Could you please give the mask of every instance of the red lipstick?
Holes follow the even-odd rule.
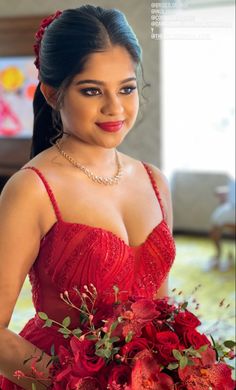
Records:
[[[96,123],[96,125],[100,127],[103,130],[109,132],[115,132],[120,130],[123,125],[124,121],[117,121],[115,122],[108,122]]]

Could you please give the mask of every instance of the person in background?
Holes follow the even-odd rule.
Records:
[[[235,215],[235,179],[231,178],[227,187],[220,187],[216,189],[216,194],[220,201],[220,205],[215,209],[211,216],[211,230],[209,235],[214,244],[215,250],[215,255],[211,259],[209,263],[206,268],[206,270],[217,268],[221,271],[226,271],[233,266],[233,254],[229,251],[227,259],[223,260],[222,255],[222,236],[225,230],[230,230],[235,235],[235,228],[236,224]]]

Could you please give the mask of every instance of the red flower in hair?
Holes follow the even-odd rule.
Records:
[[[62,11],[58,10],[55,14],[51,15],[46,18],[43,19],[40,24],[39,29],[36,33],[35,35],[35,39],[36,43],[34,45],[34,49],[36,57],[34,63],[37,69],[39,69],[40,65],[39,60],[39,56],[41,41],[44,34],[46,28],[56,19],[62,14]]]

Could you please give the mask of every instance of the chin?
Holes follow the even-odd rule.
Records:
[[[120,137],[120,138],[115,140],[115,139],[109,141],[111,142],[105,142],[102,144],[100,145],[103,147],[109,149],[118,147],[123,141],[125,137]]]

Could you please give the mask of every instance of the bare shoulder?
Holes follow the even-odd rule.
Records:
[[[169,187],[169,183],[167,178],[164,174],[159,168],[154,165],[150,163],[145,162],[146,165],[148,166],[152,173],[155,181],[157,185],[160,192],[164,194],[168,195],[170,191]]]
[[[23,212],[23,210],[28,214],[33,213],[34,217],[39,217],[40,203],[42,201],[43,187],[39,185],[39,179],[35,173],[28,169],[22,169],[13,174],[7,182],[4,187],[1,194],[0,199],[0,204],[1,210],[8,208],[8,207],[17,209],[21,208]]]
[[[37,186],[34,185],[38,182],[37,176],[34,174],[29,174],[30,169],[20,169],[11,176],[4,187],[2,192],[2,196],[8,195],[12,195],[16,196],[22,194],[26,195],[30,195],[33,192],[35,195],[38,191]]]
[[[27,209],[31,209],[32,211],[39,212],[45,193],[45,189],[41,182],[41,181],[37,174],[31,169],[23,169],[26,168],[33,167],[39,169],[39,170],[43,167],[49,167],[52,154],[51,147],[30,160],[20,169],[12,175],[5,185],[1,194],[0,200],[2,205],[3,201],[4,204],[10,202],[11,204],[22,205],[22,207],[27,207]]]

